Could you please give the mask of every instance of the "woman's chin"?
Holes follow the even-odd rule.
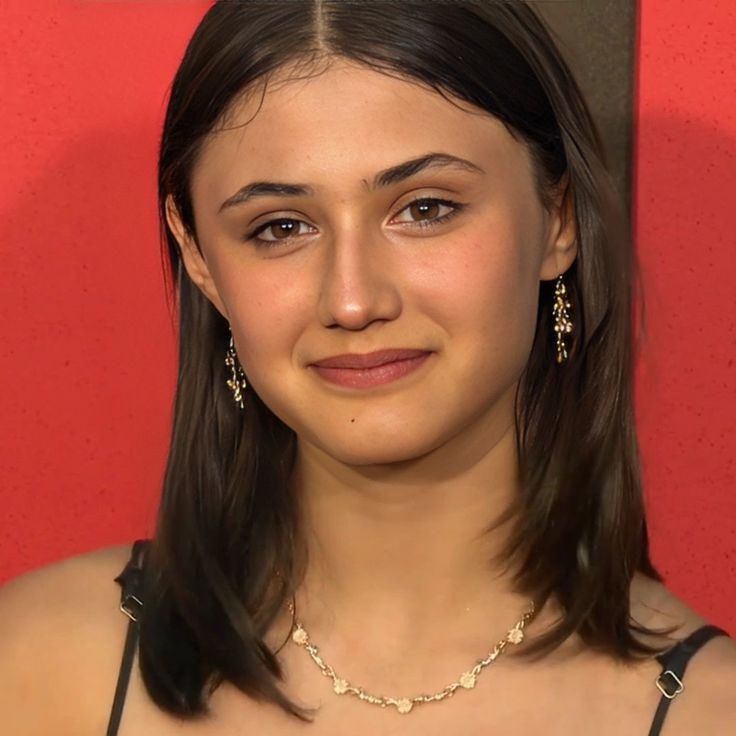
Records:
[[[322,450],[328,454],[335,460],[346,465],[354,466],[384,465],[416,461],[432,452],[441,442],[419,437],[388,432],[377,436],[359,437],[334,439],[322,446]]]

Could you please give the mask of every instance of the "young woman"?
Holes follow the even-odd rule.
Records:
[[[332,734],[650,734],[719,736],[736,730],[736,645],[669,592],[649,559],[632,405],[635,265],[625,223],[602,160],[601,144],[581,94],[541,21],[525,3],[298,0],[287,2],[216,2],[198,27],[174,80],[162,135],[159,166],[160,209],[180,321],[180,367],[171,447],[155,538],[82,555],[17,578],[1,592],[0,718],[8,734],[231,735]]]

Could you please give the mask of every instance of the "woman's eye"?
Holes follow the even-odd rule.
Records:
[[[302,221],[290,218],[281,218],[276,220],[272,220],[259,226],[245,237],[247,241],[254,241],[259,244],[264,243],[276,243],[285,241],[300,233],[300,225],[307,225]],[[266,233],[270,231],[274,237],[266,238],[260,237],[261,233]]]
[[[434,198],[420,198],[413,201],[400,212],[408,212],[412,219],[408,220],[398,221],[410,224],[416,224],[422,227],[432,227],[440,224],[448,220],[462,209],[463,205],[449,200]],[[449,210],[442,213],[442,208]]]
[[[425,197],[415,200],[406,206],[392,221],[400,224],[419,225],[419,227],[433,227],[441,224],[455,215],[463,209],[464,205],[445,199],[438,199],[434,197]],[[244,237],[244,239],[261,245],[268,244],[284,243],[300,235],[306,235],[315,231],[314,227],[301,220],[288,217],[283,217],[276,220],[268,220]]]

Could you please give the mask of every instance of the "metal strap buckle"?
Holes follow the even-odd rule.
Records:
[[[666,670],[659,675],[655,682],[660,691],[666,698],[671,700],[681,693],[684,689],[684,685],[677,675],[671,670]],[[666,689],[663,679],[665,675],[669,675],[676,685],[676,689],[674,691]]]
[[[128,616],[133,621],[138,621],[136,614],[139,614],[143,606],[143,602],[135,595],[130,593],[126,594],[125,598],[120,605],[120,610]],[[131,602],[137,605],[137,609],[134,611],[129,607]]]

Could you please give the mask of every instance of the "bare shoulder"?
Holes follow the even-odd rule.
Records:
[[[103,717],[113,696],[126,630],[127,619],[119,610],[120,588],[114,581],[130,556],[131,544],[107,547],[68,558],[18,576],[0,588],[0,700],[3,723],[12,726],[8,731],[19,736],[53,734],[84,734]]]
[[[708,642],[692,656],[683,679],[684,691],[672,701],[667,718],[668,733],[672,735],[698,733],[704,736],[736,733],[736,643],[732,637],[718,636]],[[661,583],[637,575],[632,586],[632,615],[639,623],[656,628],[673,626],[677,628],[671,635],[672,643],[685,638],[694,631],[710,622]]]

